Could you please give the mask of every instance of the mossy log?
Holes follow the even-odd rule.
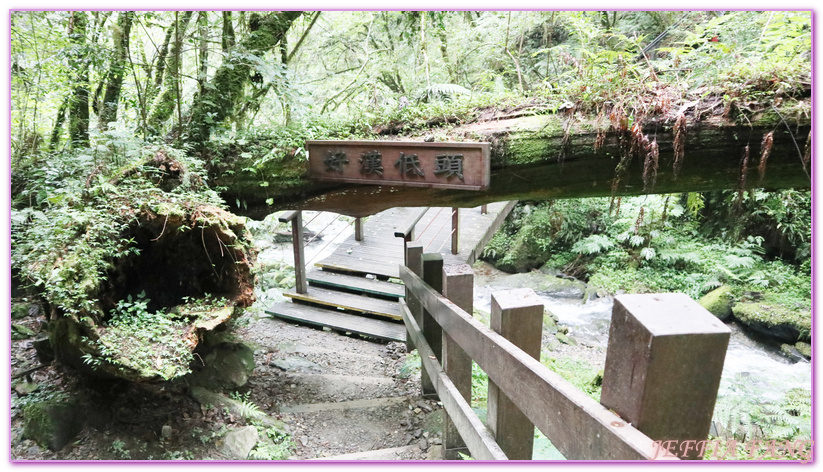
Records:
[[[745,188],[810,188],[809,144],[810,121],[802,111],[782,110],[787,123],[772,109],[748,117],[748,121],[734,122],[721,115],[722,107],[716,107],[714,112],[686,111],[684,152],[679,164],[679,172],[675,173],[675,116],[660,117],[643,123],[642,134],[657,142],[659,157],[653,184],[644,180],[646,164],[642,158],[634,157],[625,161],[619,176],[617,170],[630,145],[631,133],[627,130],[615,130],[608,121],[579,115],[572,117],[564,113],[481,121],[446,129],[424,131],[443,140],[492,142],[490,188],[483,192],[424,188],[329,184],[310,181],[307,176],[305,159],[284,151],[282,159],[272,159],[265,169],[252,173],[239,170],[253,165],[241,159],[230,164],[237,172],[214,175],[211,182],[223,188],[222,194],[229,204],[239,204],[238,213],[257,218],[284,209],[329,210],[352,216],[367,216],[391,207],[414,206],[472,207],[492,202],[518,199],[529,200],[690,192]],[[772,132],[773,136],[762,179],[758,167],[765,135]],[[746,146],[750,148],[748,165],[741,166]],[[393,136],[397,140],[422,139],[414,136]],[[281,176],[264,182],[265,176],[276,176]]]
[[[33,216],[23,232],[32,235],[50,235],[43,244],[31,248],[19,275],[38,291],[48,312],[50,341],[58,361],[95,376],[120,378],[140,382],[167,380],[187,373],[195,351],[204,334],[230,319],[237,308],[248,307],[255,301],[252,267],[257,257],[243,219],[220,207],[216,194],[204,186],[202,177],[189,169],[187,163],[158,152],[154,158],[122,171],[119,176],[88,188],[76,206],[56,206]],[[24,234],[16,243],[24,246]]]

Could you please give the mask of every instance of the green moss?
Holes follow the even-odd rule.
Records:
[[[30,304],[26,303],[13,303],[11,307],[11,319],[20,319],[28,316]]]
[[[81,406],[77,401],[58,398],[51,398],[27,404],[23,408],[24,425],[23,436],[33,440],[43,447],[47,447],[53,451],[60,450],[78,434],[83,429],[83,415]]]
[[[700,305],[717,317],[721,320],[726,320],[732,315],[731,302],[731,288],[727,286],[722,286],[702,296],[699,301]]]
[[[762,302],[745,302],[735,304],[732,309],[735,318],[752,329],[787,342],[810,341],[811,318],[810,313],[804,309],[795,309],[782,305],[764,301]]]
[[[812,354],[811,349],[811,345],[805,342],[797,342],[794,347],[799,352],[805,357],[810,360]]]

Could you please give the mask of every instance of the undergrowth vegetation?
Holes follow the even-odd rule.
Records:
[[[734,296],[741,300],[756,293],[768,300],[791,306],[810,308],[810,195],[808,191],[767,192],[755,190],[745,194],[740,206],[736,206],[734,192],[718,192],[713,194],[655,195],[642,197],[559,200],[553,202],[521,205],[494,237],[483,254],[503,270],[522,271],[546,265],[583,279],[604,293],[630,292],[634,293],[678,291],[697,298],[724,284],[732,286]]]

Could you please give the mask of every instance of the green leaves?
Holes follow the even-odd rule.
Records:
[[[591,235],[573,245],[571,249],[575,253],[588,255],[597,254],[615,247],[615,243],[607,236],[600,234]]]

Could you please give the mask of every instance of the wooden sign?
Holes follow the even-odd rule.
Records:
[[[314,179],[325,181],[398,186],[410,186],[474,190],[485,190],[489,187],[490,164],[490,145],[486,143],[444,143],[385,141],[307,141],[309,156],[309,176]]]

